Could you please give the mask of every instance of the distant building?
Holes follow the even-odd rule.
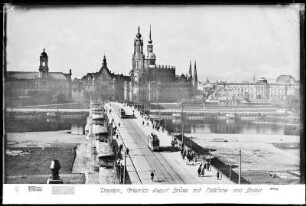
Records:
[[[49,72],[48,61],[48,56],[44,49],[40,56],[40,60],[39,71],[35,72],[7,71],[5,75],[5,95],[6,105],[9,106],[23,105],[40,104],[59,103],[71,101],[71,69],[69,73],[55,72]]]
[[[294,80],[294,78],[290,75],[281,75],[277,78],[275,83],[269,83],[265,78],[261,77],[255,82],[218,82],[214,85],[208,84],[203,87],[203,92],[207,103],[211,102],[215,104],[222,105],[236,105],[247,102],[256,101],[282,102],[286,101],[288,97],[295,97],[299,98],[299,82]],[[212,88],[214,90],[212,93]]]
[[[86,75],[81,78],[82,86],[84,90],[84,94],[87,99],[99,99],[115,101],[124,101],[124,93],[128,91],[124,90],[125,86],[128,87],[128,82],[130,82],[130,78],[129,76],[125,76],[121,74],[115,74],[111,72],[110,71],[107,66],[107,61],[105,55],[103,58],[102,66],[98,72],[92,73],[87,73]]]
[[[130,72],[131,81],[129,87],[129,92],[126,96],[125,100],[139,104],[146,105],[151,102],[176,102],[182,99],[189,99],[197,94],[198,81],[196,63],[194,65],[193,76],[192,73],[192,66],[190,63],[189,75],[176,76],[176,67],[168,65],[156,65],[156,56],[153,51],[153,47],[151,35],[151,26],[150,29],[149,39],[147,47],[147,55],[143,51],[143,41],[142,36],[140,33],[140,29],[138,26],[138,31],[134,40],[134,52],[132,58],[132,68]]]
[[[85,98],[84,93],[83,84],[80,79],[75,78],[72,82],[72,100],[75,102],[80,102],[84,101],[84,96]]]

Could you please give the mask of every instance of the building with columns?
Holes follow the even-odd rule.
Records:
[[[138,27],[138,31],[134,40],[134,52],[132,56],[132,67],[130,74],[131,81],[129,87],[124,89],[127,93],[125,100],[138,104],[145,105],[149,103],[168,102],[176,102],[182,99],[189,99],[196,95],[198,83],[197,75],[196,62],[194,65],[193,76],[191,72],[192,66],[190,63],[189,75],[176,75],[176,67],[168,65],[156,65],[156,56],[153,50],[153,43],[151,31],[151,25],[150,27],[149,38],[147,46],[147,54],[144,53],[144,45],[142,36],[140,32],[140,27]]]
[[[7,71],[5,74],[5,98],[7,106],[27,105],[38,104],[61,103],[71,101],[71,68],[68,73],[58,72],[50,72],[48,64],[48,56],[44,48],[40,56],[39,62],[40,62],[38,71],[27,72],[17,71]]]

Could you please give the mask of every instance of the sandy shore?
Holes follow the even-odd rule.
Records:
[[[286,181],[279,181],[282,183],[292,182],[297,183],[299,178],[298,178],[300,161],[299,150],[300,136],[276,135],[262,135],[230,134],[204,134],[194,135],[192,133],[192,140],[203,147],[211,150],[211,154],[217,157],[227,165],[231,164],[234,171],[238,173],[239,171],[239,151],[241,148],[242,154],[242,176],[254,183],[262,183],[266,177],[269,179],[269,172],[276,172]],[[251,175],[256,176],[262,174],[254,180]],[[191,134],[186,134],[190,138]]]

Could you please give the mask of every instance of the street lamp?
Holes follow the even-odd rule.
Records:
[[[125,185],[126,183],[126,162],[127,152],[127,148],[125,148],[125,152],[124,163],[124,181],[123,179]]]
[[[182,131],[182,148],[184,145],[184,124],[183,113],[184,115],[183,111],[184,107],[183,103],[181,103],[181,109],[182,109],[181,113],[181,117]]]
[[[239,177],[238,184],[242,183],[241,182],[241,148],[239,151]]]

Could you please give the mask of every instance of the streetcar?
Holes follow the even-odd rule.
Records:
[[[124,109],[120,109],[120,117],[122,118],[126,118],[126,113]]]
[[[153,151],[157,151],[159,150],[160,142],[156,134],[150,133],[152,134],[148,135],[148,147]]]

